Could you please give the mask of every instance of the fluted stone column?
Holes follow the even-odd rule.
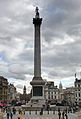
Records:
[[[41,43],[40,36],[40,27],[42,22],[42,18],[39,17],[38,8],[36,8],[36,15],[34,19],[33,17],[34,30],[35,28],[34,32],[35,31],[34,35],[35,33],[34,37],[35,35],[34,42],[34,77],[41,77],[41,45],[40,41]]]

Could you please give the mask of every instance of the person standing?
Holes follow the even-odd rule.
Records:
[[[21,114],[22,116],[23,111],[21,108]]]
[[[19,108],[19,113],[20,115],[21,111]]]
[[[64,110],[62,113],[62,118],[64,119]]]
[[[23,111],[23,112],[25,116],[25,108]]]
[[[11,112],[11,110],[8,106],[7,111],[7,119],[9,119],[9,116]]]
[[[11,119],[12,119],[13,115],[11,111],[10,115]]]
[[[21,117],[20,113],[19,115],[18,113],[17,118],[20,119]]]
[[[61,119],[61,112],[60,111],[58,112],[59,118],[60,119]]]
[[[9,119],[9,113],[7,113],[7,119]]]
[[[65,115],[66,119],[68,119],[68,117],[67,112]]]

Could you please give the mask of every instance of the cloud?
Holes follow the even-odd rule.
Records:
[[[17,87],[15,88],[23,89],[23,85],[19,84],[15,86]]]
[[[5,0],[7,1],[1,0],[0,3],[0,75],[2,75],[5,77],[10,79],[9,82],[13,78],[15,82],[15,83],[19,84],[15,81],[19,80],[23,81],[23,80],[28,82],[27,88],[29,85],[30,80],[32,80],[33,76],[33,72],[34,67],[33,64],[34,57],[33,59],[34,51],[34,27],[32,23],[32,20],[35,14],[35,7],[39,5],[40,12],[40,16],[43,17],[43,21],[41,27],[41,31],[42,59],[42,74],[43,78],[50,80],[54,80],[58,85],[57,80],[59,80],[59,82],[62,78],[66,80],[66,78],[70,79],[75,73],[77,68],[81,65],[81,55],[80,50],[81,52],[81,45],[80,47],[81,41],[81,11],[81,1],[79,0],[78,1],[74,0],[61,0],[63,1],[57,0],[45,0],[47,1],[41,0],[34,0],[28,1],[30,0]],[[66,82],[62,82],[64,83],[63,86]],[[72,82],[69,83],[72,84]]]

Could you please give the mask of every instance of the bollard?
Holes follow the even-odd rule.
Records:
[[[31,109],[29,112],[30,116],[31,114]]]
[[[36,116],[37,114],[37,109],[35,112]]]
[[[48,109],[48,113],[49,115],[49,111]]]
[[[55,110],[53,110],[53,114],[55,114]]]

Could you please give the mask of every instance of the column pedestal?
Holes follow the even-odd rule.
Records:
[[[34,77],[32,81],[30,83],[32,86],[32,99],[31,97],[32,102],[35,101],[40,102],[38,101],[44,100],[44,87],[45,83],[43,79],[41,78],[43,77]]]

